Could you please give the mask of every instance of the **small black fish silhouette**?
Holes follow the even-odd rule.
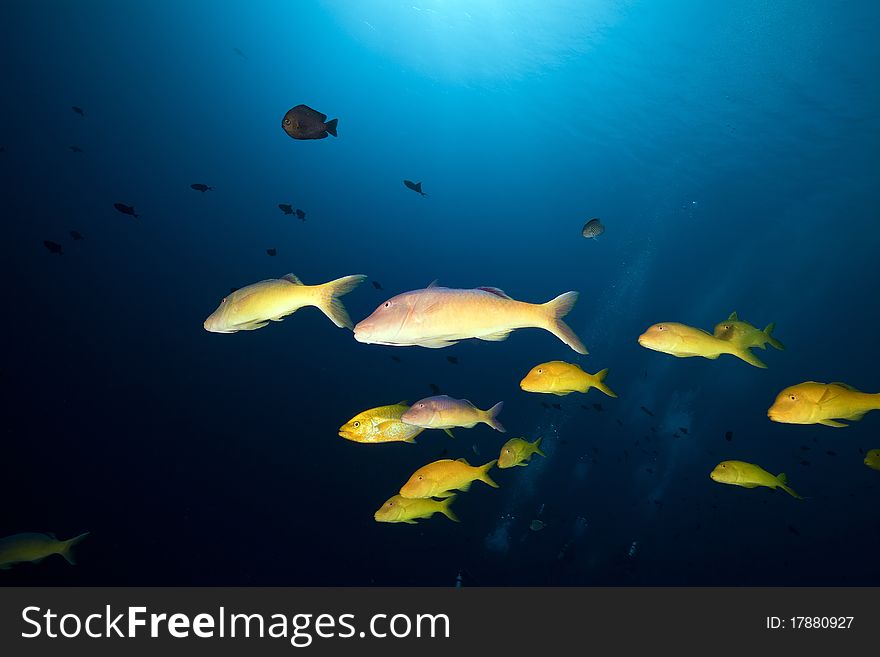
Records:
[[[330,134],[336,137],[338,119],[327,120],[327,116],[301,103],[289,110],[282,119],[282,129],[291,137],[298,140],[323,139]]]
[[[291,204],[278,204],[279,210],[280,208],[285,215],[290,215],[294,214],[294,210]]]
[[[274,248],[267,248],[266,251],[267,255],[272,256],[276,256],[278,251]]]
[[[63,255],[62,245],[50,240],[44,240],[43,243],[44,245],[51,253],[59,255]]]
[[[549,409],[550,407],[548,403],[543,401],[540,401],[541,405],[546,409]]]
[[[810,451],[811,448],[805,445],[803,445],[799,448],[803,451]]]
[[[429,383],[429,386],[433,393],[433,394],[437,395],[440,394],[440,387],[433,383]]]
[[[243,51],[236,47],[232,47],[234,48],[232,49],[235,53],[236,54],[245,59],[247,59],[247,57]]]
[[[616,419],[617,424],[622,427],[623,425],[622,421],[620,419]]]
[[[593,403],[592,406],[596,411],[603,411],[603,408],[601,403]]]
[[[829,456],[835,456],[837,455],[836,452],[835,452],[831,450],[827,450],[826,453]]]
[[[793,525],[789,524],[787,527],[788,531],[794,535],[799,536],[799,532]]]
[[[733,432],[731,431],[727,431],[725,434],[725,439],[728,441],[732,441],[733,437]]]
[[[77,114],[84,117],[85,115],[83,109],[77,106],[72,106],[72,111]]]
[[[655,471],[651,468],[646,468],[646,471],[651,474],[655,473],[653,472]]]
[[[589,409],[591,408],[584,404],[581,404],[580,407],[584,410],[591,410]]]
[[[6,150],[5,146],[1,146],[3,147],[0,147],[0,153],[5,153],[6,151]]]
[[[189,186],[194,190],[199,191],[203,193],[210,190],[214,190],[214,188],[210,186],[200,183],[194,183]]]
[[[84,238],[84,236],[79,232],[75,230],[70,230],[69,234],[73,240],[77,241],[85,239]]]
[[[679,433],[677,432],[673,434],[673,437],[678,438],[680,438],[681,437]]]
[[[421,185],[423,184],[420,182],[416,183],[408,180],[404,180],[403,183],[406,187],[424,196],[428,196],[422,191]]]
[[[641,410],[647,414],[648,415],[653,417],[654,415],[654,413],[645,407],[644,406],[640,406]]]
[[[390,357],[393,361],[398,363],[402,362],[399,356],[391,355]]]
[[[552,406],[554,408],[561,411],[562,409],[561,405],[557,403],[553,403]]]
[[[453,356],[447,356],[447,359],[449,363],[454,364],[458,364],[458,358]]]
[[[805,460],[801,460],[800,463],[803,466],[808,466],[810,465],[810,461]]]
[[[69,145],[70,150],[75,153],[84,153],[83,149],[75,145],[71,145],[70,147]]]
[[[129,206],[122,203],[114,203],[114,208],[119,212],[137,218],[141,216],[136,213],[134,206]]]
[[[377,281],[372,281],[372,284],[374,288],[378,290],[382,290],[383,288],[381,284]]]
[[[689,433],[689,430],[685,427],[680,427],[679,430],[682,433],[686,435],[690,434]]]
[[[295,214],[300,220],[304,222],[306,214],[303,210],[299,209],[295,209]]]

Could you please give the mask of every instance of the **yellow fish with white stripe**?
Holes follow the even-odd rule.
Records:
[[[352,321],[339,298],[355,288],[365,279],[366,275],[351,275],[319,285],[305,285],[293,274],[288,274],[281,278],[264,280],[236,290],[222,300],[219,306],[204,322],[205,330],[216,333],[231,333],[254,330],[264,327],[271,321],[280,321],[300,308],[314,306],[321,310],[337,327],[352,328]]]
[[[354,330],[354,338],[362,343],[398,346],[421,346],[431,348],[440,348],[452,345],[463,339],[474,338],[486,341],[505,341],[514,329],[533,327],[549,331],[578,353],[586,354],[587,350],[575,334],[561,319],[574,307],[578,292],[567,292],[546,303],[534,304],[515,300],[498,288],[484,287],[473,289],[450,289],[433,284],[427,288],[404,293],[387,300],[368,317],[357,324]]]
[[[374,519],[378,522],[415,524],[416,519],[429,518],[436,513],[441,513],[452,521],[459,522],[458,518],[449,506],[458,497],[454,494],[441,501],[428,498],[424,499],[420,498],[411,499],[396,495],[387,500],[374,515]]]
[[[780,392],[767,413],[770,420],[781,423],[798,424],[820,424],[833,427],[844,427],[848,425],[837,420],[859,421],[868,411],[880,409],[880,394],[864,393],[845,383],[823,383],[808,381],[786,388]]]
[[[679,323],[668,322],[655,324],[648,328],[638,339],[639,344],[645,348],[682,358],[699,356],[714,360],[723,354],[733,355],[756,367],[763,368],[768,367],[750,352],[749,349],[732,342],[718,338],[701,329],[692,327]]]

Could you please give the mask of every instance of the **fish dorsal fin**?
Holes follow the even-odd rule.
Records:
[[[728,321],[738,321],[738,316],[736,310],[729,315],[727,322]]]
[[[298,277],[292,273],[289,273],[282,277],[282,279],[287,281],[295,285],[300,285],[300,286],[304,285]]]
[[[852,386],[848,384],[841,382],[833,382],[828,385],[832,385],[841,387],[847,390],[855,392],[859,392],[859,390]]]
[[[468,459],[461,457],[463,458],[460,458],[456,459],[456,462],[460,462],[466,465],[470,465],[470,463],[466,460]]]
[[[499,288],[487,286],[482,286],[477,288],[477,289],[493,294],[502,298],[509,299],[513,299]]]
[[[426,289],[429,289],[433,288],[438,287],[438,280],[436,279],[434,279],[427,287]]]
[[[397,405],[409,406],[408,401],[408,400],[404,400],[397,402],[396,406]]]

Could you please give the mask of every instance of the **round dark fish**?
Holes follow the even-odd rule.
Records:
[[[582,230],[582,234],[585,238],[594,239],[603,233],[605,229],[604,226],[598,218],[593,218],[585,224]]]
[[[118,212],[132,216],[136,218],[140,216],[135,212],[135,208],[133,206],[129,206],[122,203],[114,203],[114,207]]]
[[[289,215],[293,214],[295,212],[290,204],[278,204],[279,209],[281,209],[284,214]]]
[[[63,255],[62,245],[50,240],[44,240],[43,243],[46,248],[53,254]]]
[[[282,128],[292,138],[301,140],[326,138],[328,133],[337,136],[337,127],[338,119],[327,121],[327,116],[305,105],[299,105],[289,110],[282,119]]]
[[[194,190],[199,191],[203,193],[210,190],[214,189],[213,187],[200,183],[194,183],[189,186]]]

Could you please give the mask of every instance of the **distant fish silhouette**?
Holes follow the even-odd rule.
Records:
[[[76,241],[83,240],[84,236],[79,232],[75,230],[70,230],[69,234],[72,239]]]
[[[59,255],[63,255],[62,245],[50,240],[44,240],[43,243],[44,245],[51,253]]]
[[[728,431],[725,433],[725,437],[726,441],[732,441],[733,437],[733,433],[732,431]]]
[[[1,146],[3,147],[0,147],[0,153],[5,153],[6,151],[6,150],[5,146]]]
[[[402,362],[400,358],[398,356],[392,355],[390,357],[393,361],[398,363]]]
[[[287,111],[282,120],[282,129],[291,137],[298,140],[323,139],[330,134],[336,137],[338,119],[327,120],[327,116],[301,103]]]
[[[837,453],[831,450],[827,450],[826,453],[829,456],[836,456],[837,454]]]
[[[122,203],[114,203],[114,208],[119,212],[137,218],[141,216],[136,213],[134,206],[129,206]]]
[[[272,256],[276,256],[278,251],[274,248],[267,248],[266,251],[267,255]]]
[[[622,427],[623,425],[622,421],[618,418],[619,419],[616,419],[617,424]]]
[[[378,290],[382,290],[383,288],[381,284],[377,281],[373,281],[372,284],[374,288]]]
[[[679,429],[683,434],[687,435],[689,434],[689,430],[685,427],[680,427]]]
[[[800,465],[804,466],[808,466],[810,465],[810,461],[804,460],[800,460]]]
[[[603,408],[601,403],[593,403],[592,406],[596,411],[603,411]]]
[[[440,394],[440,389],[437,385],[433,383],[429,383],[429,386],[432,391],[434,395],[436,395]]]
[[[210,190],[214,190],[214,188],[210,186],[200,183],[194,183],[189,186],[194,190],[199,191],[203,193]]]
[[[605,228],[598,218],[594,218],[585,223],[582,229],[582,236],[588,239],[595,239],[604,232]]]
[[[541,405],[546,409],[549,409],[550,407],[548,403],[543,401],[540,401]]]
[[[648,415],[652,417],[654,416],[654,413],[645,407],[644,406],[640,406],[641,410],[647,414]]]
[[[559,410],[561,411],[562,409],[561,405],[557,403],[550,404],[554,409]]]
[[[681,437],[679,433],[677,432],[676,431],[673,435],[673,437],[678,438],[680,438]]]
[[[584,410],[591,410],[589,409],[591,408],[584,404],[581,404],[580,407]]]
[[[232,49],[234,53],[241,57],[245,59],[248,59],[244,52],[240,49],[236,47],[233,47]]]
[[[83,109],[77,106],[72,106],[72,111],[77,114],[83,117],[85,116]]]
[[[798,536],[800,535],[799,531],[792,525],[790,523],[787,527],[788,531],[794,535]]]
[[[295,214],[300,220],[304,222],[306,214],[303,210],[299,209],[295,209]]]
[[[294,214],[294,210],[291,204],[278,204],[279,210],[280,208],[285,215],[290,215]]]
[[[654,472],[655,471],[651,468],[646,468],[646,470],[649,474],[653,474]]]
[[[416,183],[409,180],[404,180],[403,183],[406,187],[424,196],[428,196],[422,191],[421,185],[423,184],[420,182]]]
[[[83,149],[75,145],[71,145],[70,147],[69,145],[70,150],[75,153],[84,153]]]
[[[800,446],[800,450],[805,451],[810,451],[811,448],[805,445],[801,445],[803,446]]]
[[[447,359],[449,363],[454,364],[458,364],[458,358],[453,356],[447,356]]]

